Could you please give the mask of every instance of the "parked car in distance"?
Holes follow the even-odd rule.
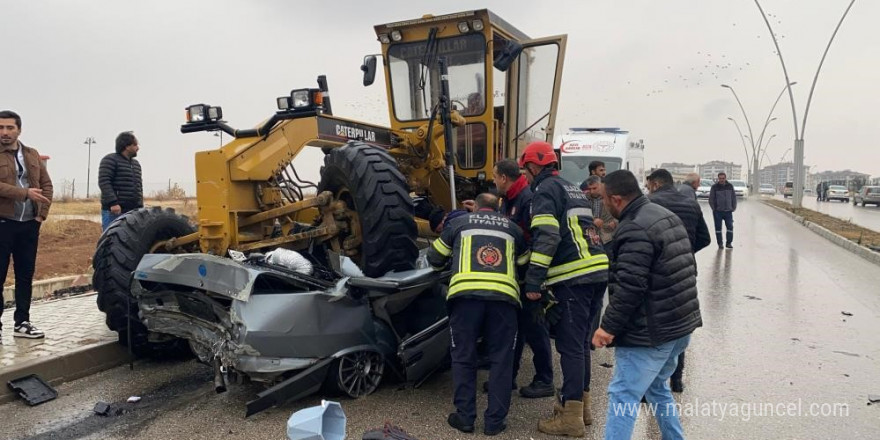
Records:
[[[793,193],[793,182],[786,182],[783,188],[783,197],[785,198],[792,197]]]
[[[868,204],[873,204],[876,206],[880,207],[880,186],[863,186],[853,197],[853,204],[856,205],[866,206]]]
[[[701,182],[700,186],[695,190],[696,195],[698,199],[703,198],[708,199],[711,189],[711,185],[707,183]]]
[[[772,196],[776,194],[776,191],[772,184],[761,184],[759,188],[759,194]]]
[[[838,200],[843,202],[848,203],[850,199],[848,190],[845,186],[839,185],[830,185],[826,191],[826,200],[829,201],[834,200]]]
[[[745,197],[748,192],[748,187],[745,181],[739,180],[728,180],[733,186],[737,197]]]

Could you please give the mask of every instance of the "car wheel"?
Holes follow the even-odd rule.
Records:
[[[866,202],[863,201],[861,204],[862,207],[866,207]]]
[[[317,192],[330,191],[341,205],[349,225],[348,232],[331,239],[330,246],[336,251],[350,256],[368,277],[379,277],[392,270],[402,271],[414,269],[418,255],[418,249],[416,244],[417,228],[413,215],[413,205],[405,178],[398,168],[395,159],[383,149],[353,140],[342,147],[331,150],[325,157]]]
[[[106,324],[110,329],[118,332],[120,342],[126,346],[130,337],[132,351],[138,355],[175,355],[190,350],[181,340],[169,338],[164,342],[148,342],[148,331],[139,319],[137,302],[131,295],[130,285],[131,275],[144,255],[151,252],[153,246],[162,241],[191,234],[196,230],[191,226],[187,217],[175,213],[173,209],[163,209],[159,207],[141,209],[127,213],[112,223],[99,239],[93,259],[93,285],[97,293],[97,307],[106,314]]]
[[[379,352],[369,351],[356,351],[342,356],[334,362],[327,379],[327,384],[332,392],[354,398],[359,398],[373,393],[379,386],[384,376],[385,365],[383,356]]]

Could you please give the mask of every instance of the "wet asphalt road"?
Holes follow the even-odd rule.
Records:
[[[735,215],[735,249],[718,251],[714,245],[698,254],[700,297],[704,326],[693,335],[685,376],[686,391],[677,397],[686,413],[681,417],[688,439],[857,439],[880,438],[880,404],[867,406],[867,394],[880,394],[880,269],[836,246],[757,201],[745,201]],[[60,386],[60,398],[31,409],[19,402],[0,406],[0,438],[64,439],[68,438],[221,439],[285,439],[285,421],[294,410],[319,403],[318,397],[283,405],[245,420],[243,404],[259,390],[256,386],[234,387],[222,396],[213,393],[210,370],[192,361],[159,363],[141,360],[132,373],[125,366]],[[446,414],[452,410],[450,372],[442,372],[416,390],[387,385],[369,397],[357,401],[341,400],[349,420],[348,439],[358,439],[365,430],[389,420],[422,439],[484,438],[480,435],[462,435],[445,425]],[[531,400],[514,397],[507,430],[496,439],[548,439],[536,430],[536,421],[552,412],[550,399]],[[614,364],[611,350],[594,351],[593,407],[597,418],[586,438],[601,438],[607,399],[604,395],[612,370],[599,364]],[[144,397],[140,403],[127,405],[125,414],[106,418],[90,413],[96,401],[123,402],[130,394]],[[654,420],[643,415],[637,423],[634,439],[660,439]],[[520,375],[520,385],[531,377],[530,364]],[[485,397],[480,395],[479,410],[485,409]],[[843,414],[821,416],[836,411]]]
[[[852,202],[846,203],[840,201],[818,202],[815,197],[815,195],[805,194],[802,203],[803,207],[835,217],[846,220],[875,231],[880,231],[880,207],[874,205],[860,206],[854,206]],[[788,198],[784,201],[791,203],[791,199]],[[782,196],[776,196],[777,199],[783,199]]]

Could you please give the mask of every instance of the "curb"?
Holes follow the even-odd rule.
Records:
[[[77,285],[87,285],[91,283],[92,274],[83,274],[79,275],[74,275],[59,277],[43,280],[33,282],[32,287],[32,301],[41,300],[51,296],[55,291]],[[14,300],[14,284],[3,288],[2,302],[10,302]]]
[[[17,394],[5,385],[8,381],[31,374],[36,374],[53,386],[55,386],[112,368],[124,364],[130,360],[130,355],[122,345],[115,341],[108,341],[88,345],[60,355],[35,359],[0,371],[0,404],[8,403],[18,398]]]
[[[802,217],[783,209],[768,203],[762,202],[767,206],[771,207],[784,214],[790,218],[802,224],[815,233],[825,238],[835,244],[853,253],[874,264],[880,266],[880,254],[849,240],[844,237],[833,232],[824,227],[813,222],[807,221]]]

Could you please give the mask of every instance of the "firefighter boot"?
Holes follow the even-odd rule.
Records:
[[[584,425],[592,425],[593,422],[591,410],[591,406],[590,391],[583,391],[583,417]]]
[[[583,418],[584,406],[583,402],[579,401],[566,401],[561,412],[548,419],[539,421],[538,428],[541,432],[552,435],[561,435],[575,437],[585,437],[585,427]]]

